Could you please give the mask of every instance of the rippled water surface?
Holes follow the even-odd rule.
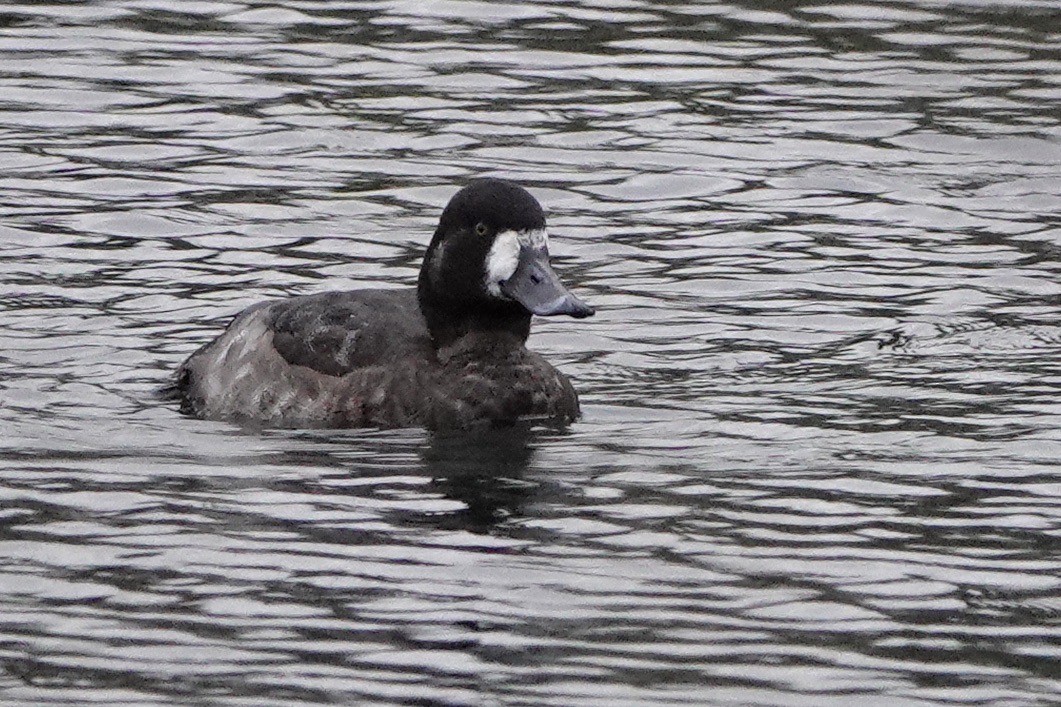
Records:
[[[1061,701],[1061,478],[1061,25],[1055,0],[711,3],[600,0],[511,3],[419,0],[212,2],[119,1],[0,5],[0,696],[3,704],[851,705],[1049,705]],[[529,187],[548,209],[559,270],[600,312],[590,321],[537,321],[531,343],[573,376],[586,417],[567,430],[522,429],[433,437],[419,431],[259,432],[185,418],[154,394],[179,362],[244,306],[266,298],[359,286],[411,285],[441,206],[472,175],[504,175]]]

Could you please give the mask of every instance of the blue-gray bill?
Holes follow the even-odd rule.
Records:
[[[547,249],[539,247],[523,246],[520,251],[517,268],[510,278],[501,284],[501,291],[507,296],[517,301],[533,314],[542,316],[567,315],[576,318],[585,318],[593,315],[595,310],[572,293],[561,283],[558,276],[549,263]]]

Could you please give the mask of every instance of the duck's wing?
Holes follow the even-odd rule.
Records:
[[[374,417],[365,392],[376,392],[399,378],[417,380],[417,371],[433,368],[434,352],[413,290],[360,291],[326,293],[255,305],[238,314],[223,333],[194,353],[179,368],[171,390],[185,412],[209,419],[227,419],[292,427],[356,427],[370,425],[392,426],[407,421],[405,417]]]
[[[278,354],[290,364],[305,367],[326,375],[341,376],[361,368],[384,365],[400,360],[430,356],[432,351],[429,335],[413,288],[396,290],[365,290],[327,293],[295,298],[270,305],[267,314],[267,327],[272,331],[272,344]]]

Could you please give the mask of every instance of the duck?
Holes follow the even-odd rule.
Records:
[[[477,178],[462,188],[446,204],[424,256],[415,287],[332,291],[257,303],[238,313],[224,331],[193,353],[178,367],[167,393],[179,400],[181,412],[198,418],[284,428],[392,428],[419,427],[436,430],[512,424],[519,420],[543,420],[569,424],[580,416],[579,398],[569,378],[526,345],[533,315],[587,318],[596,312],[564,285],[550,263],[545,211],[525,188],[501,178]]]

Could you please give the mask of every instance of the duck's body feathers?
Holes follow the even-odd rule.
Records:
[[[340,376],[360,368],[409,357],[426,357],[431,354],[431,340],[417,302],[415,288],[392,290],[365,290],[325,293],[294,298],[273,304],[269,309],[268,327],[273,331],[273,346],[289,364],[303,366],[331,376]]]
[[[481,421],[504,422],[528,417],[570,421],[578,417],[578,398],[568,379],[539,355],[525,348],[521,339],[503,332],[476,332],[436,351],[416,304],[416,291],[410,289],[333,292],[256,305],[238,315],[223,334],[191,356],[178,370],[177,387],[185,412],[209,419],[227,419],[278,427],[410,427],[446,428],[467,427]]]

